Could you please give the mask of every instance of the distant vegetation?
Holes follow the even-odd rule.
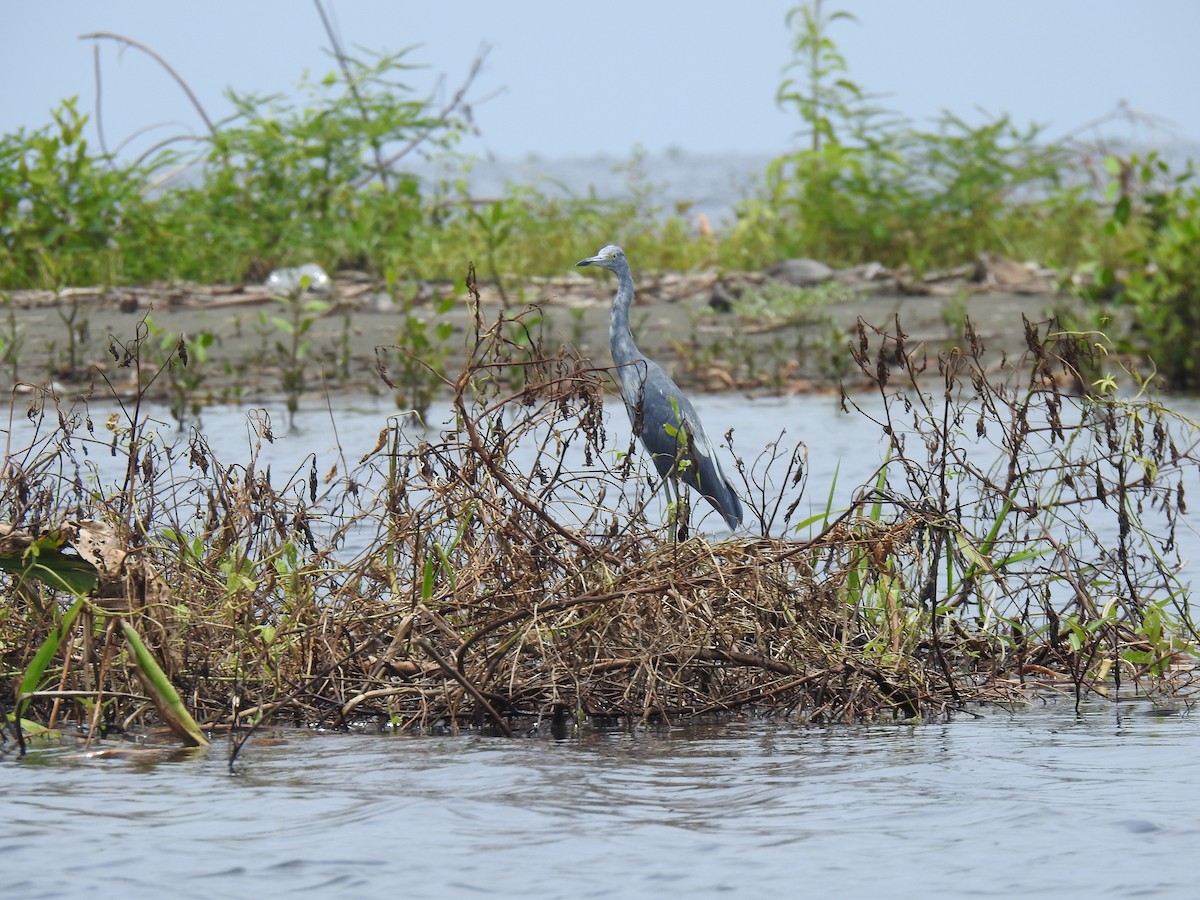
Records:
[[[51,125],[0,137],[0,289],[183,280],[206,282],[260,279],[273,268],[316,260],[328,268],[352,267],[394,281],[459,278],[466,260],[476,260],[482,276],[500,279],[559,273],[565,259],[618,237],[646,269],[761,269],[785,257],[810,256],[838,266],[872,260],[918,273],[964,262],[987,250],[1056,267],[1096,301],[1098,327],[1106,304],[1132,306],[1144,346],[1173,385],[1196,388],[1193,299],[1200,288],[1200,264],[1189,250],[1200,235],[1200,196],[1189,172],[1172,172],[1158,156],[1109,155],[1092,146],[1049,142],[1037,126],[1023,126],[1002,115],[976,126],[948,112],[928,130],[900,121],[855,83],[829,32],[850,14],[828,13],[815,1],[792,10],[793,56],[776,99],[799,118],[799,145],[770,163],[762,192],[743,201],[731,226],[707,235],[684,218],[656,208],[651,192],[635,189],[626,200],[554,196],[535,185],[513,185],[499,198],[478,202],[460,179],[422,185],[410,172],[417,155],[451,159],[471,125],[463,99],[471,79],[444,105],[414,95],[403,79],[412,65],[406,53],[362,59],[338,52],[339,68],[317,83],[302,83],[299,100],[231,93],[237,111],[183,151],[172,143],[144,158],[126,163],[93,148],[83,136],[86,119],[72,98],[53,111]]]

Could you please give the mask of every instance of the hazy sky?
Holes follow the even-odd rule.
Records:
[[[473,91],[481,137],[463,149],[504,158],[627,155],[636,144],[656,153],[673,147],[696,153],[778,153],[792,147],[799,120],[775,107],[774,95],[790,56],[790,36],[783,22],[791,0],[461,0],[356,0],[327,0],[345,44],[387,51],[419,44],[409,59],[430,66],[412,78],[426,92],[443,73],[447,92],[460,82],[481,44],[493,47]],[[1012,114],[1019,123],[1042,122],[1054,137],[1076,130],[1126,101],[1134,111],[1164,119],[1166,138],[1200,143],[1200,2],[1196,0],[1006,0],[922,0],[827,3],[826,8],[848,8],[860,21],[835,25],[832,37],[849,62],[851,78],[921,125],[944,108],[972,117],[975,107]],[[5,46],[0,58],[0,132],[43,125],[59,99],[78,93],[83,110],[94,111],[93,43],[77,39],[89,31],[113,31],[150,45],[177,69],[215,120],[229,113],[224,87],[263,93],[290,90],[306,69],[316,78],[333,69],[319,16],[306,0],[209,0],[187,3],[144,0],[5,2]],[[141,53],[102,44],[104,125],[111,147],[146,127],[160,126],[130,145],[136,148],[173,133],[202,133],[202,122],[165,72]]]

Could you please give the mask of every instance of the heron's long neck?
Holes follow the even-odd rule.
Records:
[[[618,278],[618,289],[613,305],[610,320],[610,345],[614,360],[620,366],[642,355],[633,340],[630,325],[630,309],[634,296],[634,286],[631,274],[627,266],[615,270]]]

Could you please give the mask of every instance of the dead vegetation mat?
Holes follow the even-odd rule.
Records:
[[[869,483],[833,492],[823,513],[803,522],[794,517],[806,486],[807,448],[785,435],[747,454],[726,434],[751,522],[746,532],[717,541],[661,524],[659,490],[636,446],[611,447],[602,416],[607,372],[582,359],[547,351],[519,314],[484,324],[477,312],[468,366],[446,381],[454,396],[452,425],[436,433],[401,413],[383,424],[374,448],[344,448],[333,466],[312,456],[292,473],[273,472],[258,459],[275,434],[264,411],[248,412],[251,437],[244,460],[219,460],[199,429],[172,440],[136,399],[113,399],[120,412],[98,424],[86,404],[39,393],[28,408],[14,408],[0,490],[4,593],[0,605],[0,677],[8,715],[52,726],[79,721],[99,733],[155,724],[163,712],[115,624],[131,627],[202,727],[243,729],[264,722],[342,727],[371,722],[387,728],[479,727],[510,735],[543,722],[556,729],[589,722],[692,721],[750,714],[825,723],[942,717],[980,701],[1015,703],[1046,689],[1081,695],[1129,690],[1188,695],[1196,638],[1175,533],[1185,509],[1185,474],[1196,470],[1194,427],[1153,400],[1072,391],[1094,381],[1093,340],[1027,322],[1028,353],[1019,360],[990,360],[968,323],[961,346],[930,359],[897,328],[888,335],[862,325],[848,350],[869,389],[842,402],[879,426],[881,465]],[[91,582],[53,574],[57,566],[96,574]],[[63,612],[74,599],[84,611],[66,625]]]

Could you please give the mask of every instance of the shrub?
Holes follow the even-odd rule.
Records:
[[[1067,179],[1071,154],[1065,146],[1045,143],[1039,126],[1019,127],[1003,114],[974,127],[959,117],[945,112],[932,130],[916,130],[877,105],[848,76],[848,66],[828,35],[833,23],[854,19],[843,11],[822,16],[820,2],[797,7],[788,18],[797,29],[789,73],[798,70],[802,75],[785,79],[778,92],[777,103],[794,109],[802,120],[806,147],[775,159],[768,168],[766,203],[775,211],[769,227],[781,255],[810,255],[838,265],[875,260],[892,266],[907,265],[917,271],[961,262],[991,248],[1016,256],[1034,256],[1048,262],[1070,261],[1082,231],[1095,221],[1082,189]]]
[[[1200,387],[1200,311],[1197,307],[1200,297],[1200,189],[1192,181],[1192,168],[1176,176],[1155,153],[1141,159],[1135,156],[1126,162],[1110,156],[1107,169],[1114,175],[1109,191],[1115,200],[1107,230],[1108,239],[1120,249],[1118,256],[1098,265],[1093,296],[1111,295],[1117,303],[1129,307],[1133,315],[1133,348],[1147,352],[1162,377],[1174,388],[1193,391]]]
[[[47,286],[110,281],[131,223],[141,219],[140,176],[131,177],[114,167],[108,158],[91,153],[82,133],[88,118],[78,112],[73,97],[51,112],[55,123],[27,134],[23,129],[0,138],[0,279],[10,287]]]

